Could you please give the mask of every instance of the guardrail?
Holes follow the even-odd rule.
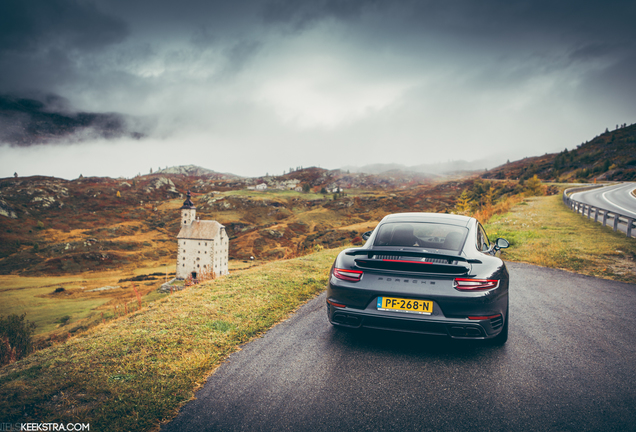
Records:
[[[633,228],[635,227],[635,218],[616,212],[606,209],[597,207],[571,199],[568,194],[604,186],[602,185],[597,185],[593,186],[589,186],[566,189],[563,193],[563,202],[574,211],[588,217],[589,220],[594,214],[594,221],[602,223],[603,226],[608,226],[608,223],[611,219],[611,225],[614,231],[618,231],[620,225],[625,225],[625,232],[628,237],[632,237]]]

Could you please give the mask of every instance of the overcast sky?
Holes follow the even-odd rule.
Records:
[[[278,173],[296,166],[321,166],[326,168],[377,163],[423,164],[459,160],[489,159],[493,163],[572,148],[619,124],[636,122],[636,1],[512,0],[274,0],[270,1],[152,0],[1,0],[0,5],[0,93],[31,95],[52,93],[64,97],[76,111],[117,112],[132,115],[148,129],[145,140],[93,141],[22,148],[0,145],[0,176],[41,174],[69,178],[92,175],[131,176],[164,166],[195,164],[218,171],[250,176]]]

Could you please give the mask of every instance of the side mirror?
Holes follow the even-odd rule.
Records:
[[[366,232],[362,235],[362,239],[366,241],[369,239],[373,231],[368,231]]]
[[[509,243],[508,241],[502,238],[498,238],[495,242],[495,245],[496,249],[501,249],[508,248],[510,244]]]

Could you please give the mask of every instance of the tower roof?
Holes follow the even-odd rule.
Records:
[[[196,208],[191,200],[191,194],[189,190],[187,192],[187,198],[184,202],[182,207],[179,209],[196,209]]]

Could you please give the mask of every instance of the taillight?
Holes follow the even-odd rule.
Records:
[[[485,290],[490,289],[497,288],[499,284],[499,280],[478,279],[466,278],[454,278],[454,285],[455,289],[462,290]]]
[[[327,299],[327,303],[334,306],[342,308],[346,308],[346,305],[339,303],[332,301],[334,300]]]
[[[336,278],[347,281],[356,282],[360,281],[361,277],[362,277],[363,273],[362,271],[354,270],[348,270],[336,268],[334,266],[333,274]]]

